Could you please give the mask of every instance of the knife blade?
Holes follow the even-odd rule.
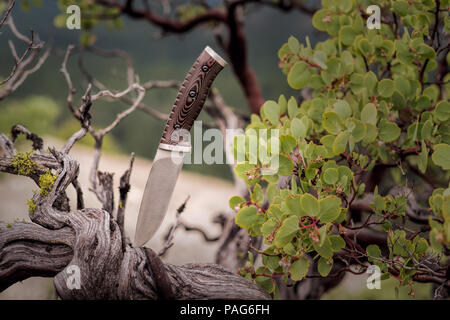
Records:
[[[181,86],[166,125],[152,165],[142,199],[136,227],[135,240],[135,245],[140,247],[147,243],[156,232],[163,221],[179,174],[182,167],[184,153],[190,152],[190,140],[179,133],[181,129],[190,130],[202,109],[212,84],[217,75],[227,64],[214,50],[207,46],[197,59],[189,71]]]

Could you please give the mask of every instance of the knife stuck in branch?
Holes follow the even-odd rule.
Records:
[[[190,152],[190,140],[184,139],[183,133],[189,132],[202,109],[211,86],[218,73],[226,66],[226,62],[215,52],[210,47],[206,47],[197,59],[189,71],[179,90],[155,156],[143,195],[136,228],[135,241],[135,246],[141,247],[149,241],[156,232],[164,219],[177,179],[182,167],[184,153]]]

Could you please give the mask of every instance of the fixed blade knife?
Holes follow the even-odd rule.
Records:
[[[188,133],[202,109],[211,86],[218,73],[228,64],[210,47],[206,47],[192,66],[181,86],[166,125],[152,165],[142,199],[135,234],[135,245],[140,247],[147,243],[156,232],[164,219],[177,179],[182,167],[184,153],[190,152],[190,142],[179,133],[182,128]]]

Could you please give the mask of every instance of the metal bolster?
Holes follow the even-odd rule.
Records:
[[[191,146],[181,145],[172,145],[163,143],[159,143],[159,148],[165,150],[178,152],[189,153],[191,152]]]
[[[210,47],[208,45],[205,49],[208,54],[213,58],[223,67],[225,67],[227,64],[227,62]]]

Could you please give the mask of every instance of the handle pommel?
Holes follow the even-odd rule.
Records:
[[[226,61],[209,47],[206,47],[197,59],[189,71],[181,86],[162,136],[161,143],[169,148],[181,144],[183,138],[173,134],[176,130],[181,129],[190,130],[202,109],[211,86],[218,73],[226,66]]]

